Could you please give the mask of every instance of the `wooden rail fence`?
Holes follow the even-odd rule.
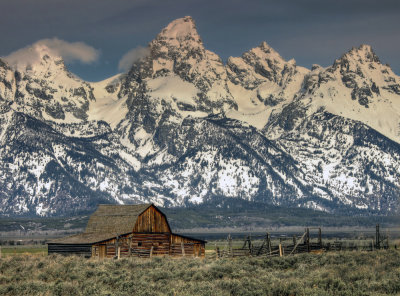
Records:
[[[233,248],[232,238],[229,234],[224,247],[221,251],[220,247],[215,246],[215,251],[216,257],[229,257],[252,256],[267,256],[271,257],[276,256],[284,256],[302,253],[317,253],[325,251],[363,250],[368,251],[372,251],[375,249],[385,249],[389,248],[389,235],[383,236],[380,233],[379,223],[376,227],[376,231],[375,242],[372,238],[367,244],[360,246],[355,243],[347,243],[338,241],[323,243],[322,236],[322,231],[320,227],[314,228],[306,228],[303,234],[299,237],[295,235],[292,237],[279,237],[279,244],[272,245],[271,235],[267,232],[265,236],[261,237],[263,239],[260,245],[254,245],[254,238],[261,238],[259,237],[253,237],[250,235],[245,238],[243,246],[240,248]],[[317,230],[317,237],[312,240],[310,234],[310,230]],[[290,240],[290,244],[286,242]]]

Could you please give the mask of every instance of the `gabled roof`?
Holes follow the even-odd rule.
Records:
[[[153,204],[125,205],[106,205],[102,204],[104,205],[99,205],[97,210],[91,216],[89,220],[86,228],[85,233],[93,233],[97,232],[106,233],[112,233],[114,236],[128,233],[132,231],[139,216]]]
[[[50,244],[54,243],[61,244],[87,244],[99,242],[112,238],[114,238],[118,235],[123,235],[132,232],[138,217],[153,204],[125,205],[111,205],[101,204],[91,216],[89,220],[86,228],[83,233],[62,238],[53,240],[49,242]]]

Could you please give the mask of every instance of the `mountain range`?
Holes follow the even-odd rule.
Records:
[[[308,208],[329,212],[358,212],[396,215],[400,209],[400,79],[388,65],[383,65],[368,44],[353,48],[326,67],[315,65],[310,69],[298,66],[294,60],[287,61],[265,42],[238,57],[231,57],[224,63],[218,55],[206,49],[191,16],[172,21],[149,43],[146,55],[135,61],[129,71],[99,82],[86,82],[67,70],[63,60],[43,44],[35,44],[29,49],[37,58],[29,62],[12,65],[0,58],[0,215],[49,216],[71,215],[94,210],[98,203],[133,203],[152,202],[163,207],[182,206],[212,202],[217,204],[233,199],[290,207]]]

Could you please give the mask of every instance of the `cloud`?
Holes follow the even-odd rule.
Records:
[[[134,62],[149,55],[150,53],[149,49],[150,48],[146,47],[139,46],[135,48],[126,53],[120,60],[118,64],[118,69],[123,71],[127,71],[130,69]]]
[[[33,64],[40,61],[41,57],[45,54],[61,57],[67,63],[71,63],[76,61],[87,64],[96,61],[99,57],[99,51],[92,47],[82,42],[69,42],[55,38],[50,39],[43,39],[38,41],[31,45],[13,52],[4,58],[8,63],[16,67],[22,67]]]

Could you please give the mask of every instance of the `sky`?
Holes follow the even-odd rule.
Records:
[[[198,31],[206,48],[216,53],[225,61],[230,56],[238,56],[265,41],[287,60],[294,58],[298,65],[311,68],[312,64],[319,64],[325,67],[330,65],[338,58],[354,46],[370,44],[383,63],[388,63],[396,74],[400,75],[400,0],[248,0],[116,0],[0,0],[0,57],[10,56],[20,58],[21,49],[43,39],[65,55],[68,69],[87,81],[98,81],[112,76],[125,70],[121,65],[121,59],[134,49],[140,53],[170,21],[189,15],[193,17]],[[92,55],[81,57],[78,47],[86,49],[86,54],[92,50]]]

